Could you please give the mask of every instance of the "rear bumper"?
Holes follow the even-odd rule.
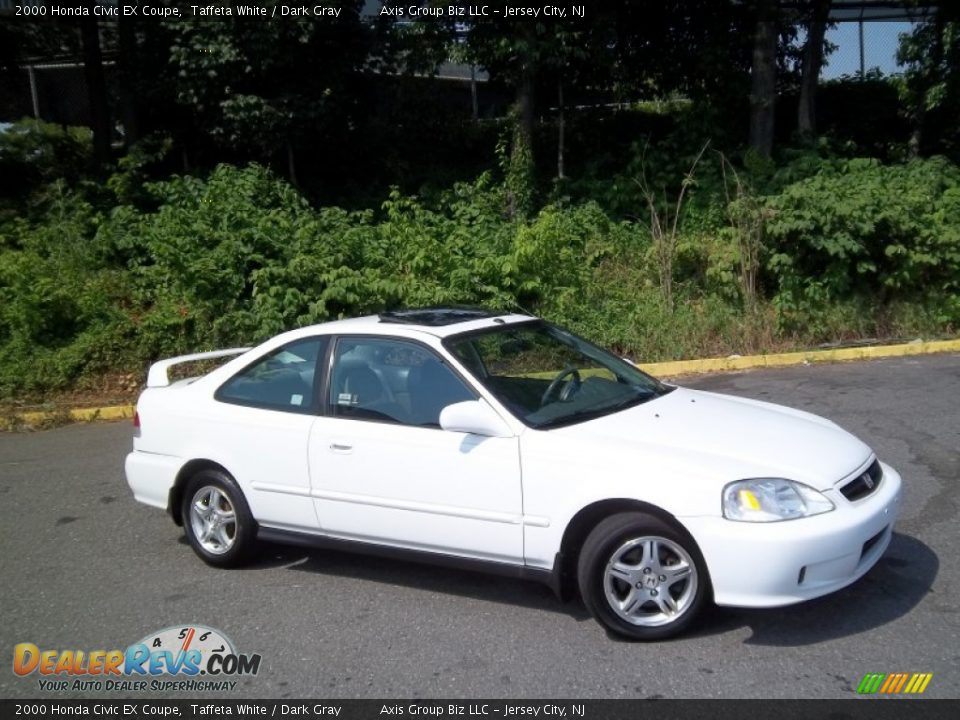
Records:
[[[883,464],[883,479],[877,491],[863,500],[851,504],[836,489],[825,493],[834,503],[837,509],[819,516],[775,523],[746,523],[711,517],[685,518],[681,519],[701,548],[712,580],[715,602],[719,605],[747,607],[773,607],[791,604],[828,594],[855,582],[873,567],[889,545],[901,502],[901,479],[898,472]]]
[[[127,455],[125,463],[125,471],[127,482],[136,500],[145,504],[163,509],[168,509],[169,496],[183,462],[179,457],[149,453],[135,450]]]

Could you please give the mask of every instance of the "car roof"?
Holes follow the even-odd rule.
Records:
[[[533,316],[514,313],[498,313],[490,311],[451,307],[447,308],[426,308],[397,311],[327,322],[302,328],[295,332],[298,337],[317,333],[328,334],[366,334],[407,336],[428,335],[443,338],[462,333],[533,320]]]

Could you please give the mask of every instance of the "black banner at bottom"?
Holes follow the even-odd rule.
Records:
[[[896,720],[915,718],[937,720],[960,717],[960,700],[890,698],[886,699],[814,700],[676,700],[656,699],[634,700],[395,700],[200,700],[101,700],[73,699],[0,700],[0,718],[48,718],[91,717],[130,720],[166,718],[269,718],[319,720],[357,720],[461,718],[469,720],[637,720],[652,713],[663,719],[742,720],[746,717],[775,717],[779,720],[802,720],[822,718],[860,720]]]

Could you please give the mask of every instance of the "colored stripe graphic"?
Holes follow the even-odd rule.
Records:
[[[908,673],[900,673],[897,677],[896,681],[890,687],[889,693],[892,695],[899,692],[907,681]]]
[[[882,673],[867,673],[864,677],[857,689],[857,694],[874,694],[879,688],[880,684],[886,675]]]
[[[923,678],[922,682],[919,686],[914,689],[913,693],[922,693],[925,691],[933,676],[933,673],[920,674]]]
[[[881,687],[879,691],[882,694],[887,694],[891,688],[891,687],[895,685],[896,681],[899,677],[899,673],[892,673],[887,675],[886,679]]]
[[[933,673],[866,673],[857,688],[857,694],[920,694],[924,692],[933,677]]]

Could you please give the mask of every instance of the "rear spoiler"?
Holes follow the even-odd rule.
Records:
[[[147,380],[147,388],[169,386],[171,382],[167,371],[173,366],[189,362],[239,355],[246,352],[252,348],[245,347],[198,353],[180,356],[156,362],[149,369]]]

